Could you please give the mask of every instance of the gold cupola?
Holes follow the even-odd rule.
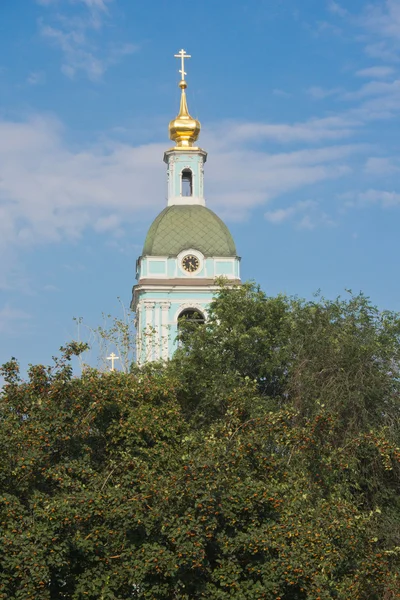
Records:
[[[183,49],[179,54],[174,56],[181,59],[182,63],[182,67],[180,71],[182,78],[179,84],[181,91],[180,109],[178,116],[169,123],[169,138],[175,142],[177,147],[193,147],[199,136],[201,126],[199,121],[191,117],[188,110],[186,95],[187,84],[185,79],[184,62],[184,58],[190,58]]]

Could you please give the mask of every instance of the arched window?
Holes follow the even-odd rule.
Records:
[[[197,309],[191,308],[187,309],[186,309],[181,312],[178,318],[178,323],[183,320],[188,321],[191,323],[195,323],[204,324],[205,320],[205,318],[203,314]]]
[[[188,197],[193,195],[193,175],[191,169],[187,168],[182,171],[182,174],[181,195],[185,197]]]
[[[197,309],[193,308],[185,309],[179,314],[178,321],[178,345],[181,345],[181,343],[188,343],[190,337],[190,333],[194,331],[198,326],[205,323],[205,318],[203,313]]]

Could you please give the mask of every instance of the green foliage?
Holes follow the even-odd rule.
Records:
[[[85,349],[81,344],[69,344],[54,367],[31,366],[27,382],[21,380],[15,359],[3,366],[5,385],[0,398],[0,599],[105,599],[318,600],[393,600],[399,597],[400,550],[399,389],[399,317],[393,313],[380,313],[362,296],[330,302],[323,299],[307,302],[283,297],[267,298],[254,284],[232,289],[222,287],[211,308],[209,322],[200,326],[188,323],[177,355],[169,365],[153,364],[123,372],[104,373],[87,368],[79,378],[73,376],[69,359]]]
[[[211,305],[206,325],[197,327],[190,323],[183,324],[181,336],[181,346],[176,353],[171,369],[182,383],[182,401],[190,414],[194,415],[199,424],[225,413],[227,391],[257,382],[257,393],[266,399],[272,397],[278,398],[284,394],[287,365],[287,343],[291,319],[291,307],[286,298],[280,296],[269,300],[260,289],[251,284],[245,284],[232,290],[223,284],[218,295]]]

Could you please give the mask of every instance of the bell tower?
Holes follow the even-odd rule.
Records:
[[[235,284],[240,283],[240,262],[233,239],[227,227],[215,213],[206,207],[204,195],[204,167],[208,154],[196,145],[201,129],[200,122],[190,116],[186,96],[185,62],[190,56],[182,49],[175,57],[181,59],[180,82],[181,96],[179,114],[169,123],[169,137],[176,145],[164,153],[164,161],[167,165],[167,177],[168,197],[167,206],[154,220],[147,234],[142,253],[137,261],[136,284],[133,288],[131,308],[136,312],[137,346],[137,360],[139,364],[156,360],[169,360],[177,347],[177,335],[180,318],[189,318],[203,323],[207,318],[207,308],[217,288],[214,279],[223,276]]]

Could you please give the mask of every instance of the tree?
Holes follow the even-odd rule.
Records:
[[[377,457],[383,453],[386,446],[393,448],[400,446],[400,372],[400,316],[396,313],[378,310],[362,294],[332,301],[320,298],[310,302],[281,296],[269,298],[255,285],[250,283],[233,289],[223,285],[210,308],[210,318],[202,328],[191,328],[171,365],[171,370],[181,383],[180,400],[195,424],[207,422],[225,411],[224,398],[228,397],[228,390],[247,385],[248,380],[255,383],[259,401],[252,407],[252,411],[262,403],[262,410],[276,411],[286,407],[296,410],[296,423],[302,425],[322,414],[328,414],[334,424],[333,438],[337,448],[346,448],[346,456],[356,462],[355,473],[363,478],[354,483],[354,493],[363,494],[363,500],[371,510],[377,502],[384,502],[388,493],[396,514],[400,515],[400,505],[398,500],[399,472],[397,463],[384,466]],[[400,523],[393,529],[395,542],[400,545]],[[371,456],[370,442],[375,439],[375,452]],[[312,461],[315,468],[318,463],[318,451]]]
[[[74,378],[69,359],[83,347],[69,345],[55,367],[33,366],[26,382],[21,380],[14,359],[2,368],[6,381],[0,400],[2,418],[0,422],[0,599],[147,599],[328,600],[392,600],[399,598],[400,544],[399,536],[398,361],[398,315],[376,311],[363,296],[330,302],[319,298],[312,303],[283,297],[268,298],[251,283],[240,288],[222,288],[210,309],[210,320],[204,325],[187,323],[179,352],[170,364],[133,368],[130,373],[102,373],[91,368]]]

